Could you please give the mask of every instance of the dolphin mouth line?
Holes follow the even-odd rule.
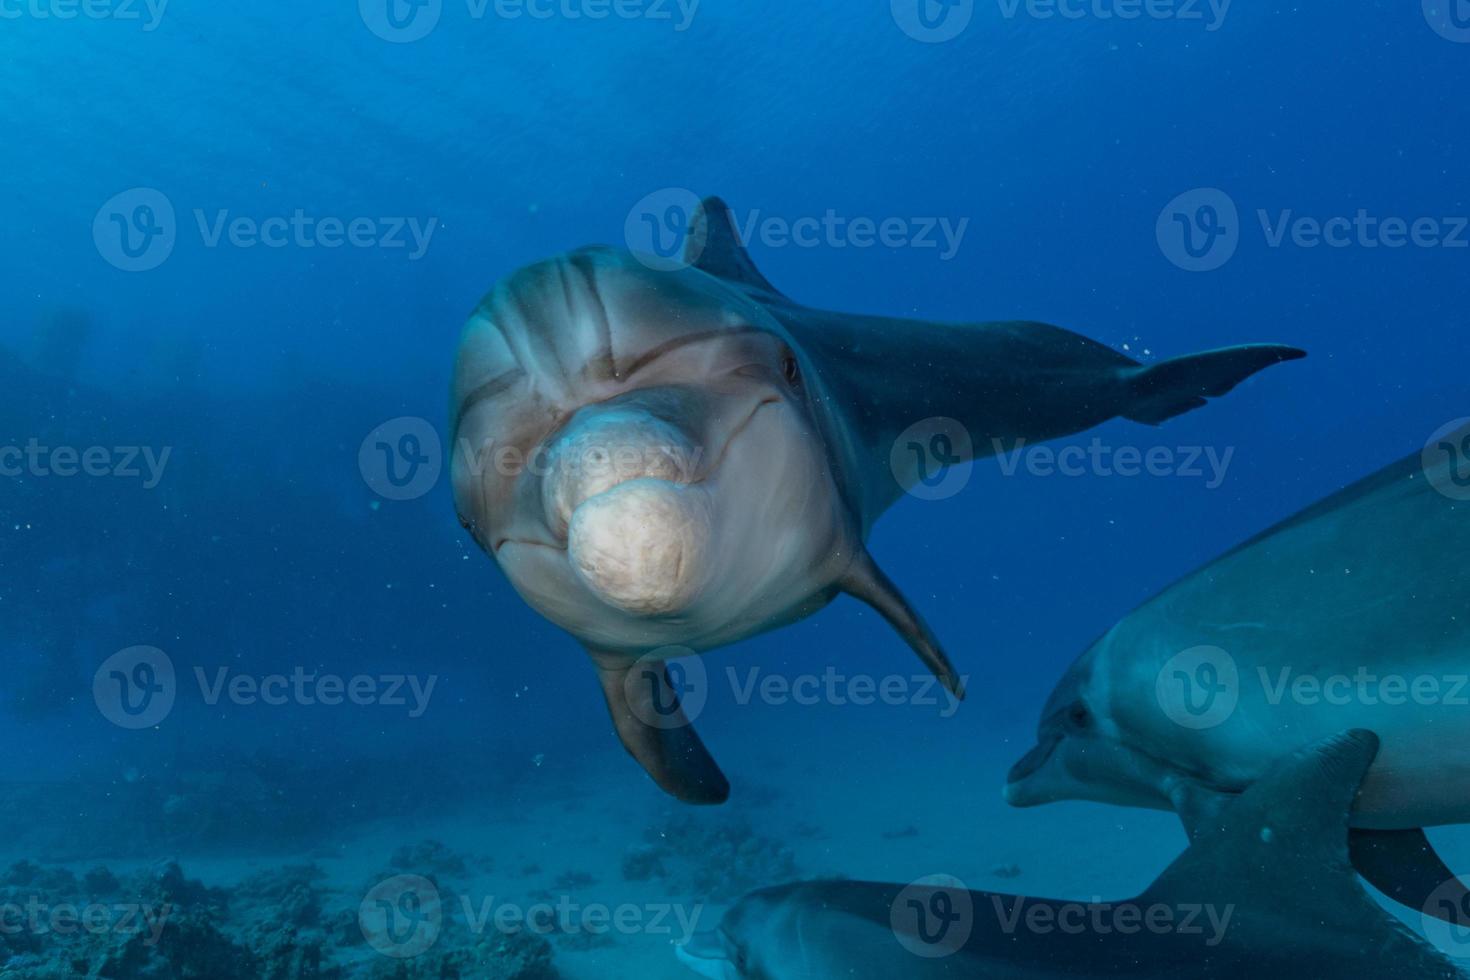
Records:
[[[1053,735],[1037,744],[1012,766],[1008,774],[1007,781],[1008,785],[1016,785],[1037,772],[1049,761],[1063,740],[1061,735]]]
[[[694,483],[705,482],[711,474],[717,471],[728,455],[731,447],[750,425],[758,414],[769,405],[778,405],[782,399],[776,395],[771,395],[760,401],[746,418],[728,436],[719,454],[703,476],[689,482]]]

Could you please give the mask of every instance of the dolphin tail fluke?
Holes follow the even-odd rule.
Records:
[[[598,670],[612,720],[624,747],[663,790],[681,801],[694,804],[721,804],[729,798],[729,783],[695,731],[680,702],[666,664],[642,659],[619,667],[599,661]]]
[[[1433,848],[1422,829],[1390,831],[1355,830],[1350,836],[1350,850],[1353,866],[1367,881],[1386,896],[1405,905],[1458,925],[1463,925],[1470,912],[1470,893]]]
[[[1122,414],[1126,419],[1147,424],[1157,424],[1205,405],[1208,399],[1225,395],[1246,379],[1271,365],[1305,357],[1305,351],[1287,346],[1259,344],[1233,347],[1171,359],[1149,366],[1124,369],[1127,383],[1133,402]]]
[[[963,680],[942,648],[932,631],[899,589],[865,551],[854,562],[839,584],[844,591],[867,604],[880,614],[902,637],[951,694],[961,701],[965,696]]]

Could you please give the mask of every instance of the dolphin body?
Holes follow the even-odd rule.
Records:
[[[1070,798],[1178,811],[1191,824],[1258,780],[1274,758],[1332,732],[1360,726],[1378,732],[1384,742],[1353,813],[1352,859],[1360,872],[1389,896],[1417,908],[1455,876],[1434,853],[1421,827],[1470,821],[1470,581],[1464,562],[1470,551],[1470,503],[1455,498],[1456,452],[1470,449],[1470,427],[1445,438],[1454,451],[1435,462],[1418,452],[1306,510],[1184,578],[1117,623],[1073,664],[1044,707],[1037,746],[1011,769],[1006,798],[1021,807]]]
[[[1453,962],[1384,912],[1360,886],[1347,861],[1348,811],[1379,742],[1371,732],[1354,731],[1330,737],[1285,759],[1207,824],[1199,826],[1194,842],[1140,897],[1124,902],[1063,902],[945,887],[845,882],[813,882],[781,886],[750,894],[725,915],[717,931],[699,934],[677,952],[684,964],[710,980],[1072,980],[1079,977],[1160,978],[1329,977],[1335,980],[1395,980],[1462,977]]]
[[[1119,416],[1152,425],[1205,404],[1266,366],[1305,355],[1292,347],[1241,346],[1145,365],[1072,332],[1030,322],[949,325],[832,313],[803,307],[782,295],[754,268],[726,205],[711,198],[694,218],[684,264],[671,270],[611,248],[591,247],[518,270],[486,296],[463,330],[453,381],[451,479],[460,520],[533,608],[580,639],[596,666],[617,732],[628,750],[664,790],[685,801],[716,804],[728,798],[729,784],[688,722],[665,661],[732,643],[806,617],[845,591],[877,609],[956,696],[963,696],[959,675],[920,616],[869,555],[863,542],[880,514],[929,473],[923,457],[894,442],[913,425],[943,418],[945,464],[993,454],[996,443],[1034,442],[1077,432]]]

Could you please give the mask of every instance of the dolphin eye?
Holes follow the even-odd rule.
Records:
[[[799,365],[794,355],[789,352],[782,358],[782,370],[783,376],[788,384],[794,387],[800,382],[800,370]]]
[[[1091,723],[1091,716],[1087,705],[1082,701],[1075,701],[1068,707],[1066,714],[1066,722],[1068,727],[1078,731],[1088,728]]]

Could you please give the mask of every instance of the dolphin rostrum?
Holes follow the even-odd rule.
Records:
[[[1336,980],[1421,980],[1462,977],[1452,960],[1417,937],[1373,902],[1347,864],[1348,809],[1379,744],[1373,733],[1359,730],[1330,737],[1279,762],[1258,782],[1200,828],[1188,849],[1139,897],[1121,902],[1070,902],[965,890],[954,880],[901,885],[839,881],[797,883],[759,891],[741,900],[711,933],[701,933],[677,950],[680,960],[709,980],[989,980],[1072,980],[1079,977],[1176,978],[1332,978]]]
[[[894,443],[909,428],[937,424],[944,465],[989,455],[1000,445],[1072,434],[1118,416],[1153,424],[1202,405],[1265,367],[1304,355],[1294,348],[1254,344],[1145,365],[1065,329],[1029,322],[947,325],[831,313],[803,307],[781,295],[754,269],[726,206],[712,198],[693,220],[687,264],[671,269],[610,248],[590,247],[522,269],[488,293],[464,329],[453,381],[452,483],[460,520],[530,605],[581,640],[597,667],[617,732],[628,750],[664,790],[688,802],[725,801],[729,786],[682,711],[666,660],[723,646],[811,615],[844,591],[875,607],[957,697],[962,680],[924,621],[869,555],[863,542],[880,514],[933,470],[923,454]]]
[[[1420,452],[1315,505],[1182,579],[1117,623],[1073,664],[1043,709],[1037,746],[1012,768],[1005,795],[1019,807],[1072,798],[1177,811],[1191,823],[1256,781],[1276,757],[1332,732],[1360,726],[1378,732],[1384,744],[1353,813],[1353,859],[1359,871],[1386,894],[1418,909],[1454,876],[1433,851],[1421,827],[1470,822],[1470,582],[1464,562],[1470,551],[1470,493],[1460,492],[1457,452],[1470,446],[1470,427],[1445,438],[1451,454]]]

